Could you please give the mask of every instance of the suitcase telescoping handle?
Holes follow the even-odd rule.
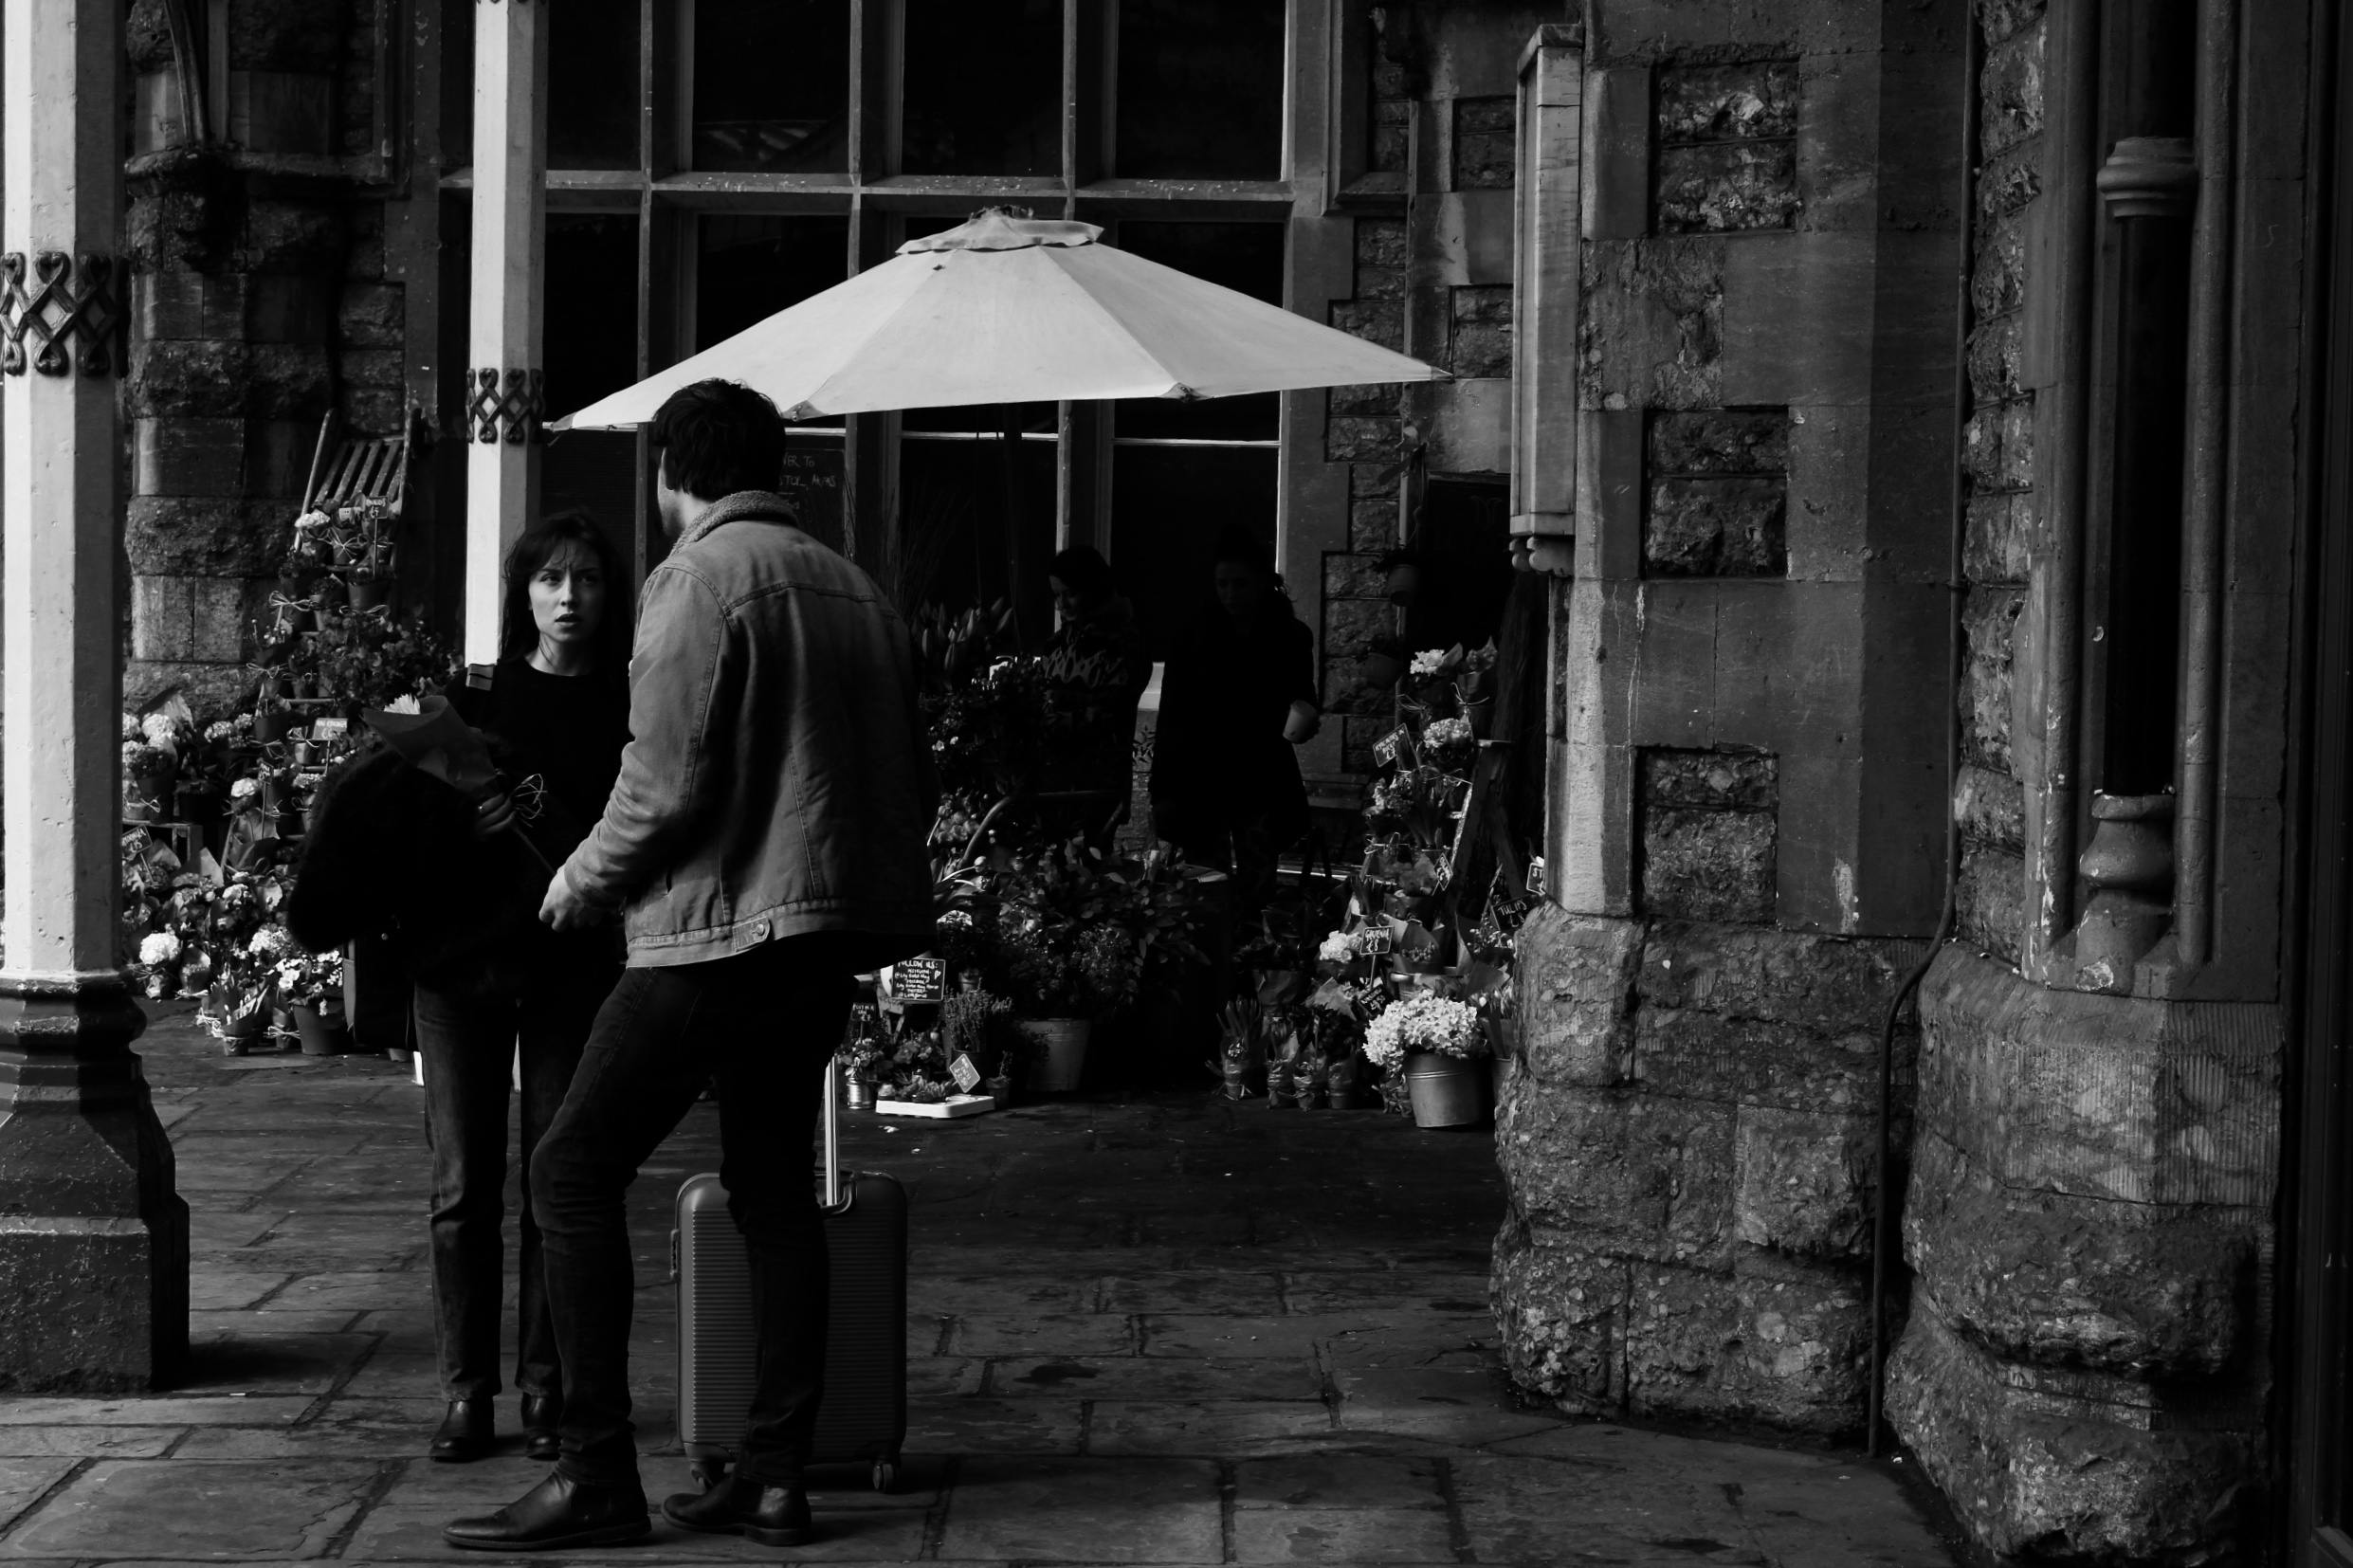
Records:
[[[826,1068],[822,1121],[824,1204],[829,1212],[844,1208],[844,1199],[839,1143],[839,1123],[844,1070],[839,1061],[830,1061]]]

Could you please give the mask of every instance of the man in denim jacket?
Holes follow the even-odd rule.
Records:
[[[559,931],[621,914],[629,967],[600,1012],[566,1102],[532,1158],[533,1210],[544,1241],[549,1298],[564,1368],[560,1461],[545,1480],[515,1504],[444,1530],[453,1545],[514,1551],[621,1543],[649,1533],[629,1413],[628,1342],[633,1284],[625,1194],[639,1167],[716,1077],[729,1205],[751,1256],[758,1340],[757,1387],[739,1464],[720,1487],[666,1500],[664,1512],[680,1526],[792,1546],[811,1534],[802,1477],[822,1390],[828,1294],[826,1245],[808,1165],[826,1066],[843,1032],[857,972],[921,950],[933,930],[932,884],[925,845],[936,795],[909,637],[900,617],[862,570],[793,527],[790,504],[767,489],[781,472],[785,426],[766,397],[730,382],[703,381],[678,392],[659,411],[649,433],[662,457],[657,503],[673,549],[644,585],[629,665],[631,739],[601,821],[551,881],[540,917]]]

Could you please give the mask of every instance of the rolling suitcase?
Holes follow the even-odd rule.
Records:
[[[822,1185],[830,1267],[830,1299],[825,1395],[816,1428],[812,1464],[868,1463],[875,1489],[888,1492],[895,1483],[905,1430],[907,1201],[902,1184],[885,1174],[842,1172],[839,1152],[840,1067],[826,1070]],[[678,1427],[698,1481],[707,1487],[723,1478],[742,1438],[755,1382],[755,1340],[746,1249],[726,1208],[726,1194],[717,1174],[691,1176],[679,1191],[672,1253],[678,1314]]]

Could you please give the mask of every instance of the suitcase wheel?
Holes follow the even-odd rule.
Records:
[[[872,1485],[875,1491],[882,1493],[888,1493],[894,1490],[898,1476],[896,1456],[886,1458],[880,1458],[875,1461],[872,1469]]]
[[[694,1462],[690,1467],[690,1478],[704,1490],[708,1491],[719,1485],[725,1479],[729,1463],[723,1459],[703,1459]]]

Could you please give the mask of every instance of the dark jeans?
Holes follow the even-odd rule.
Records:
[[[627,1367],[634,1282],[625,1198],[639,1169],[715,1078],[720,1097],[722,1184],[748,1250],[757,1339],[757,1383],[738,1473],[765,1483],[796,1483],[807,1461],[823,1388],[829,1289],[828,1255],[811,1158],[828,1061],[840,1043],[855,987],[846,947],[805,937],[703,964],[628,969],[600,1012],[571,1091],[533,1160],[533,1190],[564,1376],[560,1468],[576,1480],[628,1486],[637,1478]]]
[[[532,1155],[560,1107],[600,1005],[621,970],[599,955],[556,949],[511,983],[476,992],[418,984],[412,996],[417,1046],[424,1058],[428,1140],[432,1153],[430,1234],[436,1337],[445,1398],[483,1398],[499,1393],[502,1280],[502,1228],[510,1082],[515,1052],[521,1055],[520,1158],[523,1170],[519,1275],[517,1386],[531,1395],[560,1392],[560,1368],[545,1292],[540,1233],[532,1214],[529,1166]]]

